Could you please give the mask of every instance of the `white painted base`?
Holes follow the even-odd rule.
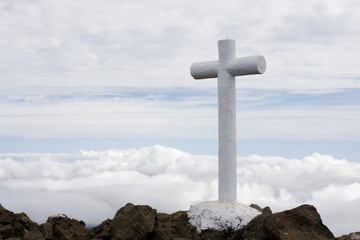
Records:
[[[197,205],[191,206],[188,213],[189,223],[196,226],[199,231],[207,229],[219,230],[223,230],[229,228],[236,230],[241,228],[249,222],[255,217],[262,213],[257,210],[242,204],[236,202],[230,203],[223,203],[216,201],[205,201],[207,202],[202,202]]]

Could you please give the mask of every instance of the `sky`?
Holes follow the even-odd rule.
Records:
[[[197,201],[216,198],[213,188],[216,183],[217,127],[217,84],[215,79],[195,80],[190,76],[190,66],[193,62],[217,60],[217,41],[228,38],[236,40],[237,57],[256,55],[263,55],[268,63],[264,75],[242,76],[237,79],[238,194],[244,203],[259,202],[279,210],[307,202],[313,202],[337,234],[358,231],[359,213],[353,210],[360,202],[359,190],[360,136],[360,72],[358,56],[360,51],[360,6],[357,0],[329,1],[312,0],[276,1],[252,0],[198,1],[92,0],[82,1],[24,0],[12,1],[0,0],[0,203],[15,210],[29,212],[41,222],[58,209],[82,217],[93,225],[97,220],[94,215],[110,217],[122,204],[130,201],[162,206],[164,211],[175,211]],[[80,201],[86,202],[83,207],[92,209],[93,213],[81,216],[74,204]],[[178,200],[158,197],[176,185]],[[33,200],[26,203],[20,200],[22,195]]]

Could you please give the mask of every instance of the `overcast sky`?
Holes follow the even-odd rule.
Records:
[[[189,152],[191,158],[202,159],[199,154],[217,156],[217,92],[215,79],[194,81],[189,74],[192,62],[217,60],[217,40],[236,39],[238,56],[263,55],[268,63],[264,75],[237,77],[237,122],[238,156],[251,161],[250,154],[262,155],[262,161],[272,161],[274,156],[283,159],[279,171],[287,171],[285,160],[297,158],[299,162],[314,154],[320,159],[337,159],[350,166],[360,163],[360,71],[358,58],[360,50],[360,5],[357,0],[329,1],[314,0],[272,1],[250,0],[235,1],[189,0],[73,1],[26,0],[11,1],[1,0],[0,7],[0,152],[4,155],[0,158],[1,202],[5,194],[16,197],[17,190],[4,184],[14,178],[8,171],[11,165],[13,169],[24,168],[24,161],[34,155],[24,153],[53,153],[45,158],[59,164],[65,161],[76,169],[75,163],[82,149],[88,152],[118,151],[133,148],[149,147],[158,144],[177,148],[181,152]],[[349,182],[343,183],[338,177],[333,180],[325,179],[322,185],[313,185],[305,198],[295,189],[282,188],[294,195],[293,205],[312,200],[323,203],[330,192],[340,188],[345,192],[359,188],[359,179],[351,177],[350,170],[339,169]],[[186,187],[196,185],[180,178],[183,188],[184,201],[167,209],[174,209],[190,202],[215,197],[207,191],[200,197],[191,199],[192,192]],[[57,199],[57,185],[49,187],[53,182],[43,180],[30,171],[26,181],[35,184],[46,185]],[[266,182],[270,189],[277,189],[277,183]],[[41,160],[43,155],[35,154],[32,163]],[[350,197],[359,204],[360,195]],[[121,159],[131,166],[133,159]],[[66,179],[76,179],[76,175],[68,174]],[[256,188],[248,178],[247,186]],[[170,178],[166,174],[161,177],[165,182]],[[313,168],[314,180],[319,169]],[[259,200],[257,195],[246,202]],[[51,175],[52,167],[43,171]],[[207,177],[200,180],[209,185]],[[154,162],[167,160],[151,158]],[[209,172],[217,170],[204,166]],[[125,203],[130,200],[122,199],[117,202]],[[121,206],[111,206],[110,211]],[[262,203],[269,203],[271,196]],[[336,203],[348,205],[340,200]],[[40,195],[48,192],[39,190]],[[163,171],[153,168],[156,173]]]

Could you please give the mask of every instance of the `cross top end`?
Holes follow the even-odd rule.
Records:
[[[260,74],[264,73],[266,69],[266,62],[264,57],[259,55],[253,56],[248,57],[236,58],[236,47],[235,40],[231,39],[227,39],[223,40],[219,40],[218,43],[219,61],[198,62],[191,65],[190,71],[192,76],[196,79],[217,78],[219,70],[224,69],[233,76],[240,76],[247,75]]]

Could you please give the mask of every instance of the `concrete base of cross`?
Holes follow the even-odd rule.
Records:
[[[191,206],[188,213],[189,223],[197,227],[199,231],[208,229],[219,230],[223,230],[229,228],[236,230],[241,228],[249,222],[255,217],[262,213],[258,211],[258,210],[236,202],[230,203],[223,203],[216,201],[205,201],[207,202],[202,202],[196,205]]]

